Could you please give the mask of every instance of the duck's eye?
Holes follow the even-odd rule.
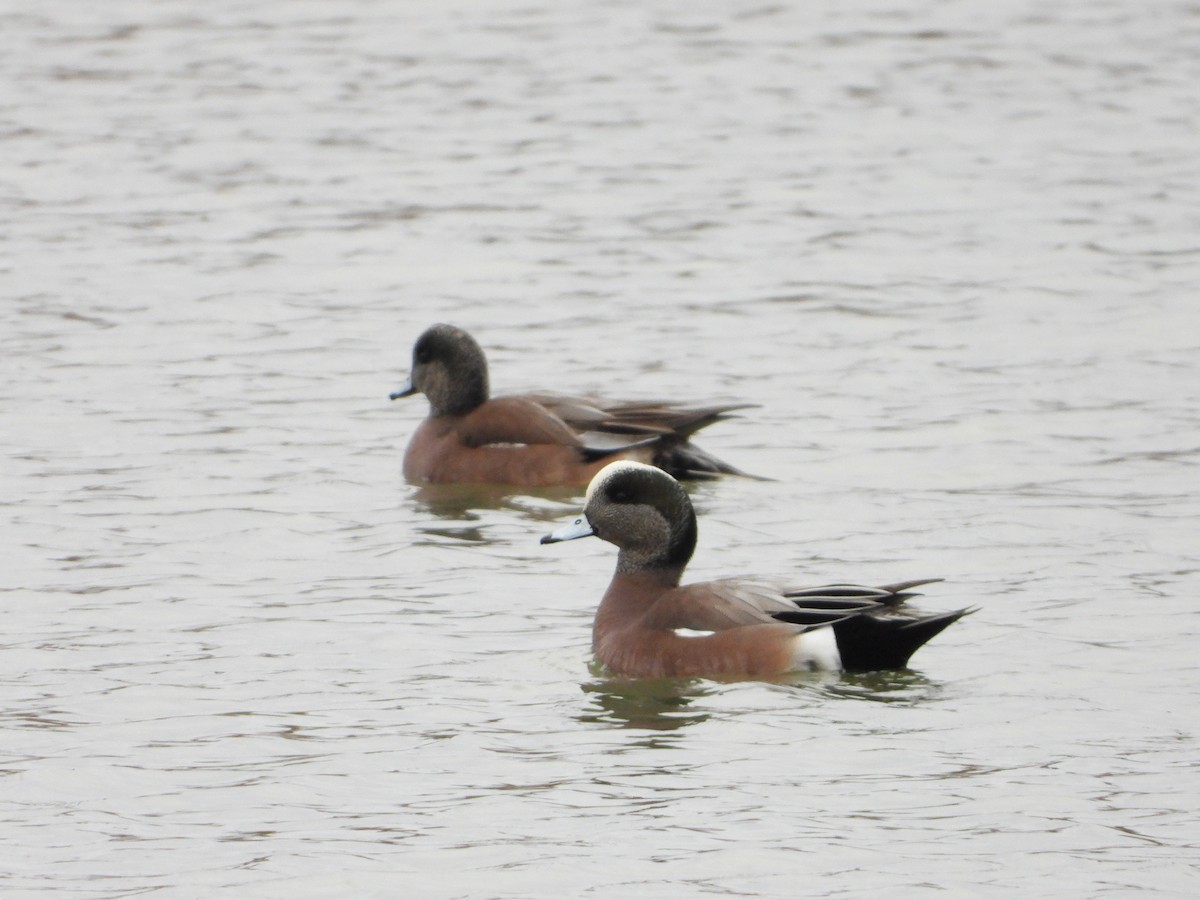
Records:
[[[627,503],[632,501],[632,493],[627,489],[619,487],[611,489],[609,493],[610,500],[616,503]]]
[[[426,364],[430,362],[432,358],[432,353],[426,348],[420,348],[415,353],[414,357],[417,364]]]

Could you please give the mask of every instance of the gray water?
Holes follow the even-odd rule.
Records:
[[[1200,892],[1197,469],[1200,458],[1200,8],[1193,2],[896,2],[789,4],[690,2],[43,2],[2,7],[0,142],[2,651],[0,657],[0,889],[7,896],[313,897],[1018,896],[1192,897]],[[601,541],[540,547],[538,537],[579,510],[579,494],[419,489],[402,481],[399,459],[425,402],[388,403],[419,332],[442,319],[471,329],[491,355],[494,386],[760,404],[704,433],[703,447],[772,482],[729,480],[694,488],[701,533],[692,579],[758,571],[803,583],[945,576],[921,601],[928,610],[981,607],[917,654],[912,672],[763,682],[613,683],[589,666],[589,622],[615,558]]]

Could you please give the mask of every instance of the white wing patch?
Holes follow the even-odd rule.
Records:
[[[685,638],[701,638],[713,635],[714,631],[697,630],[685,628],[676,628],[673,633],[677,636]]]

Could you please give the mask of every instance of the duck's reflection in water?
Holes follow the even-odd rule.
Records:
[[[694,679],[630,679],[599,677],[580,686],[588,699],[587,708],[576,717],[582,722],[591,724],[600,723],[621,727],[663,731],[671,731],[706,721],[712,715],[708,709],[691,707],[695,701],[711,695],[718,687],[717,683]]]
[[[712,709],[696,702],[714,695],[727,684],[758,680],[766,688],[780,689],[802,695],[811,702],[821,702],[819,697],[885,703],[918,704],[940,696],[941,685],[918,672],[906,669],[860,673],[800,673],[773,679],[640,679],[605,677],[602,667],[595,666],[593,672],[597,677],[580,685],[588,700],[587,708],[577,717],[580,721],[659,731],[670,731],[704,722],[712,716]]]

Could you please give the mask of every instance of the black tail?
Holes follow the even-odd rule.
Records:
[[[975,610],[968,608],[957,611],[915,619],[891,615],[873,615],[869,613],[852,616],[835,623],[833,627],[844,671],[850,672],[905,668],[914,652],[955,621]]]
[[[735,475],[760,480],[769,480],[745,472],[719,459],[687,441],[666,435],[659,443],[654,456],[654,464],[666,471],[678,480],[699,480],[710,479],[722,474]]]
[[[617,435],[609,433],[590,433],[586,436],[587,442],[578,449],[584,462],[591,462],[608,457],[618,458],[620,454],[644,448],[652,448],[651,462],[678,480],[697,480],[712,479],[724,474],[735,475],[758,480],[771,480],[744,472],[708,453],[679,436],[668,434],[645,437],[642,431],[634,441],[630,435]]]

